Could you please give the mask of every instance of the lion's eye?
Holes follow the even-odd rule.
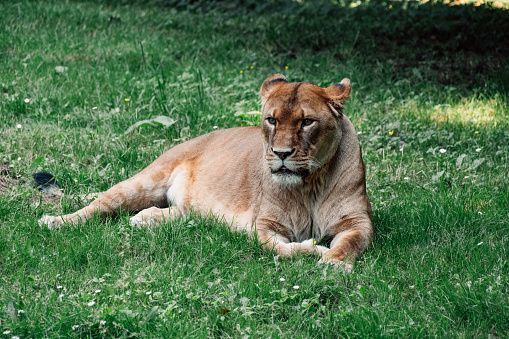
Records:
[[[301,126],[303,127],[311,125],[314,121],[315,120],[309,119],[306,119],[302,120]]]
[[[276,119],[274,118],[267,118],[268,123],[272,125],[276,125]]]

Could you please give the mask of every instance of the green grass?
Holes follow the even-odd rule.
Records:
[[[56,1],[14,1],[0,2],[0,161],[8,162],[12,170],[0,172],[0,337],[38,338],[43,337],[321,337],[505,337],[509,331],[509,193],[509,115],[508,10],[487,6],[450,6],[434,1],[423,4],[407,2],[227,2],[181,6],[179,1],[130,2]],[[153,229],[130,228],[127,214],[108,220],[91,220],[77,227],[53,231],[38,227],[37,220],[43,214],[69,213],[84,204],[75,196],[104,190],[138,172],[171,146],[218,128],[258,124],[259,88],[268,74],[284,73],[290,81],[308,81],[325,87],[348,76],[354,88],[345,111],[357,128],[367,170],[368,191],[374,210],[375,239],[349,276],[329,267],[316,265],[316,258],[303,256],[281,261],[244,234],[231,233],[217,220],[194,217],[187,221],[178,220]],[[39,195],[32,187],[30,173],[43,170],[55,174],[66,195],[60,204],[33,204]],[[125,134],[131,125],[160,116],[172,118],[174,124],[144,124]],[[497,1],[497,6],[508,8],[507,2]]]

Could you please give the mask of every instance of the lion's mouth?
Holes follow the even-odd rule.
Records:
[[[292,175],[301,175],[298,172],[294,171],[293,171],[289,169],[285,166],[283,165],[278,169],[274,171],[273,169],[272,173],[275,174]]]

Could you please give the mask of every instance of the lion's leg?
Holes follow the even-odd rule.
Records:
[[[352,269],[354,260],[364,252],[368,246],[372,238],[372,232],[371,221],[368,216],[355,216],[357,217],[348,218],[343,220],[336,225],[335,229],[340,230],[334,237],[331,243],[331,247],[329,251],[327,251],[320,261],[320,263],[324,263],[340,265],[344,265],[345,269],[350,270]]]
[[[130,218],[129,222],[131,226],[154,225],[183,216],[178,209],[174,207],[164,208],[151,207],[141,211],[134,216]]]
[[[129,211],[138,211],[153,206],[168,206],[166,194],[168,188],[166,183],[162,180],[155,182],[150,179],[150,172],[148,173],[140,173],[112,187],[107,191],[102,193],[92,202],[87,206],[74,213],[69,214],[58,217],[50,216],[43,216],[39,221],[39,225],[46,225],[50,228],[58,228],[65,223],[77,223],[89,219],[96,213],[102,217],[116,213],[120,210]]]
[[[289,241],[288,237],[271,229],[271,227],[267,228],[260,224],[261,228],[257,228],[257,233],[258,239],[262,244],[264,248],[269,250],[273,249],[276,253],[282,257],[290,257],[296,254],[314,254],[322,257],[329,249],[323,246],[317,245],[313,239],[310,239],[300,243]]]

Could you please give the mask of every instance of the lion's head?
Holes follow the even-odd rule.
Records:
[[[308,83],[288,83],[285,77],[280,74],[274,74],[266,79],[261,87],[262,105],[262,119],[261,124],[264,143],[264,151],[266,163],[270,170],[274,181],[286,186],[294,186],[302,184],[303,180],[327,164],[337,150],[341,137],[342,106],[345,99],[349,98],[351,86],[349,79],[344,79],[340,82],[326,88],[322,88]]]

